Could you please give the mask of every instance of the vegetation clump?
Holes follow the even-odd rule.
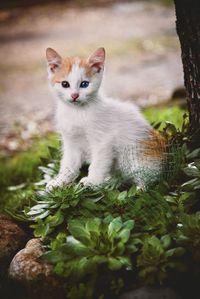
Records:
[[[172,176],[163,177],[157,185],[146,190],[139,189],[135,186],[121,180],[115,179],[105,185],[91,189],[76,183],[71,184],[62,188],[58,188],[49,193],[45,192],[43,186],[48,179],[55,174],[58,168],[58,155],[55,149],[50,148],[51,158],[49,165],[40,167],[43,174],[41,181],[36,183],[36,191],[29,193],[29,202],[24,205],[23,215],[19,209],[9,209],[9,213],[19,220],[29,222],[35,236],[41,238],[45,247],[45,254],[41,257],[43,261],[53,264],[55,274],[66,280],[66,298],[72,299],[83,298],[118,298],[120,294],[126,290],[142,285],[152,284],[156,285],[165,284],[180,288],[179,281],[183,279],[197,281],[199,277],[200,253],[200,208],[198,199],[200,187],[200,149],[190,147],[190,139],[187,135],[187,126],[184,121],[181,131],[169,122],[162,132],[177,151],[172,155],[179,158],[174,160],[176,171],[172,171]],[[27,190],[20,190],[18,196],[24,196]]]

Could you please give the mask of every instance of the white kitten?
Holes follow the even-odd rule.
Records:
[[[165,146],[165,142],[161,136],[156,132],[152,128],[132,103],[122,102],[101,95],[99,91],[103,75],[105,56],[105,52],[104,48],[100,48],[86,59],[78,57],[73,57],[62,59],[58,53],[49,47],[46,52],[50,85],[56,99],[56,118],[58,130],[61,133],[63,145],[63,155],[59,174],[52,180],[48,183],[46,188],[48,191],[55,187],[68,184],[77,178],[81,167],[84,162],[90,163],[88,175],[80,180],[85,185],[97,185],[102,183],[111,177],[118,171],[124,176],[131,177],[140,187],[144,187],[151,181],[155,181],[162,168],[164,158]]]

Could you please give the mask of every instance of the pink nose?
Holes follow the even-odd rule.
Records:
[[[79,97],[79,94],[77,93],[73,93],[72,92],[71,97],[74,101]]]

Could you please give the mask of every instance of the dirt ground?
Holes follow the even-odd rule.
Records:
[[[52,128],[53,101],[48,88],[46,72],[45,48],[52,47],[65,56],[72,55],[87,55],[98,47],[105,46],[107,54],[106,74],[104,80],[104,88],[106,93],[114,97],[119,97],[124,100],[133,100],[142,106],[154,104],[170,98],[174,89],[183,84],[183,79],[179,45],[175,29],[175,16],[174,7],[167,7],[151,1],[141,1],[127,2],[123,1],[102,7],[69,7],[65,4],[52,4],[23,9],[8,10],[0,10],[0,44],[1,50],[0,71],[0,106],[1,112],[0,123],[1,135],[6,136],[15,122],[29,127],[30,131],[39,126],[39,129]]]

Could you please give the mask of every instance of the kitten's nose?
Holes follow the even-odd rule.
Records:
[[[79,97],[79,94],[77,93],[73,93],[72,92],[71,97],[74,101]]]

